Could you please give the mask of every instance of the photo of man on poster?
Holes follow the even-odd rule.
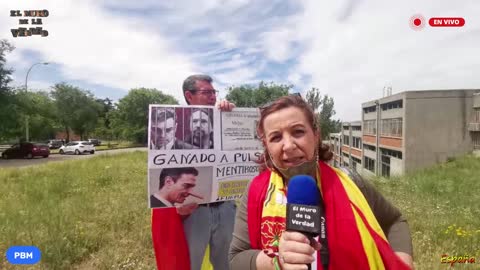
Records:
[[[160,150],[191,149],[196,149],[200,148],[193,145],[183,141],[175,137],[175,133],[177,129],[177,118],[175,110],[172,108],[156,108],[152,108],[150,135],[150,149]]]
[[[197,185],[197,178],[199,174],[198,170],[193,167],[182,167],[180,168],[166,168],[161,171],[159,178],[159,189],[150,196],[151,207],[174,207],[175,205],[184,203],[188,196],[192,196],[202,200],[204,197],[193,192],[194,187]]]
[[[214,149],[213,136],[213,119],[212,115],[213,113],[212,109],[200,108],[193,108],[190,118],[190,133],[185,140],[187,142],[201,149]]]

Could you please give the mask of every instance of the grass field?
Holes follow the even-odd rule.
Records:
[[[0,253],[4,254],[8,247],[14,245],[36,245],[42,250],[42,263],[27,269],[154,269],[155,265],[150,235],[150,212],[147,207],[146,182],[146,152],[135,152],[110,156],[98,156],[90,159],[53,163],[31,168],[0,170],[0,184],[2,188],[0,199]],[[404,177],[389,180],[379,179],[374,180],[375,185],[400,208],[409,221],[414,243],[416,269],[450,269],[449,265],[439,263],[443,254],[476,256],[476,265],[455,264],[454,269],[480,269],[480,159],[468,156],[464,158]],[[14,268],[5,262],[5,256],[0,257],[0,269],[26,269],[22,267]]]
[[[37,245],[42,251],[42,262],[34,269],[154,269],[154,259],[150,233],[150,212],[147,207],[146,184],[146,152],[135,152],[134,153],[111,156],[98,156],[92,159],[69,162],[52,163],[44,166],[22,169],[9,169],[0,171],[0,183],[3,192],[0,198],[0,251],[3,255],[5,251],[10,245]],[[9,269],[3,258],[0,262],[0,269]]]
[[[457,160],[443,164],[399,178],[394,178],[389,180],[377,179],[373,181],[379,190],[397,206],[401,209],[402,213],[407,217],[412,233],[414,248],[414,257],[416,269],[450,269],[450,265],[440,263],[442,255],[455,256],[467,256],[476,258],[476,264],[455,264],[453,269],[480,269],[480,158],[468,156]]]

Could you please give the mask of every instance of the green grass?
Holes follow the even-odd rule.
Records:
[[[155,265],[150,232],[150,214],[146,200],[146,152],[137,152],[114,155],[98,156],[89,159],[61,162],[20,169],[0,169],[0,182],[2,193],[0,197],[0,253],[4,254],[10,245],[34,245],[40,248],[43,256],[41,263],[28,269],[154,269]],[[476,256],[477,264],[468,266],[456,263],[455,269],[480,269],[480,158],[467,157],[403,177],[388,180],[375,178],[374,183],[383,194],[402,210],[409,222],[413,237],[416,269],[451,269],[447,264],[440,264],[441,254]],[[22,267],[15,268],[8,264],[3,257],[0,261],[0,269],[26,269]]]
[[[2,188],[0,199],[0,253],[5,254],[6,249],[12,245],[36,245],[42,250],[42,261],[33,269],[154,269],[154,260],[150,230],[150,212],[147,207],[146,184],[146,152],[136,152],[111,156],[98,156],[91,159],[53,163],[32,168],[0,170],[0,184]],[[0,258],[0,269],[9,269],[13,267]]]
[[[388,179],[375,179],[374,183],[381,192],[400,209],[407,218],[412,234],[414,250],[414,258],[416,269],[450,269],[449,265],[440,263],[441,255],[446,254],[453,256],[462,256],[466,255],[476,257],[476,265],[454,264],[455,269],[480,269],[480,159],[471,156],[466,157],[398,178]]]

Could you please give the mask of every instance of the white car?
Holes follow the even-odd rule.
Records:
[[[59,152],[61,154],[66,154],[70,153],[78,155],[80,154],[87,153],[94,154],[95,152],[95,147],[90,143],[86,141],[72,141],[74,142],[67,143],[67,144],[60,147]]]

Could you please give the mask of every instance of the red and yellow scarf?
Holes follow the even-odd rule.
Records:
[[[156,259],[157,270],[172,270],[170,269],[186,270],[190,270],[190,262],[187,241],[185,235],[181,218],[176,208],[156,208],[152,210],[152,218],[151,220],[152,224],[151,228],[153,245]]]
[[[319,161],[319,187],[323,197],[325,206],[328,247],[330,259],[328,270],[355,269],[361,270],[366,269],[411,269],[398,258],[390,246],[379,224],[361,191],[357,186],[345,173]],[[275,250],[275,244],[285,229],[286,203],[286,188],[281,177],[275,172],[265,171],[254,179],[251,184],[248,196],[247,217],[250,242],[253,249]],[[317,269],[322,269],[319,253],[317,255]]]

